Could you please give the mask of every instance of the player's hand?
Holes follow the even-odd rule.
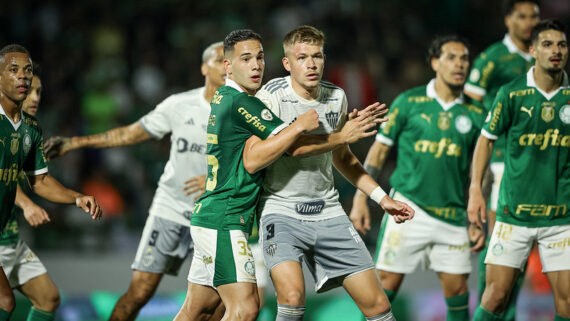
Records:
[[[366,197],[363,193],[362,195],[357,195],[354,197],[352,209],[350,213],[349,217],[353,224],[356,230],[364,235],[371,229],[370,218],[370,213]]]
[[[36,204],[32,202],[32,203],[24,208],[22,208],[24,216],[26,220],[32,227],[36,227],[46,223],[50,222],[50,218],[45,210]]]
[[[349,119],[342,128],[341,133],[343,135],[345,143],[351,144],[363,138],[377,134],[376,125],[387,120],[387,118],[382,118],[388,111],[385,104],[381,105],[377,102],[358,112],[354,109],[348,116]]]
[[[468,217],[470,223],[476,225],[479,229],[483,229],[482,223],[486,223],[486,204],[480,187],[474,186],[469,187],[469,197],[467,209]]]
[[[300,127],[301,131],[305,132],[309,132],[319,127],[319,118],[318,113],[314,110],[316,109],[310,109],[310,110],[300,115],[294,123],[295,124]]]
[[[67,137],[57,136],[53,136],[55,137],[51,137],[44,142],[44,150],[46,158],[49,160],[65,155],[69,151],[71,150],[71,138]]]
[[[379,205],[390,215],[393,216],[395,223],[401,223],[410,220],[414,217],[414,210],[410,206],[405,203],[398,201],[394,200],[387,195],[384,196]]]
[[[188,196],[194,193],[197,193],[194,198],[194,200],[197,200],[205,191],[205,187],[206,175],[201,175],[203,176],[199,176],[193,177],[184,182],[184,186],[183,191],[184,191],[186,196]]]
[[[481,229],[477,226],[474,224],[470,224],[468,228],[468,234],[471,245],[472,243],[471,250],[473,252],[478,252],[480,251],[484,248],[485,244],[485,234],[482,229]]]
[[[82,196],[76,198],[76,206],[82,209],[87,213],[91,215],[92,219],[96,220],[101,218],[102,214],[102,211],[99,205],[96,200],[93,196],[82,195]]]

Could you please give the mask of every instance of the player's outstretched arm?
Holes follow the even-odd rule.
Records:
[[[363,234],[365,234],[371,229],[370,220],[370,213],[367,202],[368,196],[359,189],[357,189],[353,199],[353,205],[349,217],[357,230]],[[377,141],[375,141],[369,151],[363,166],[367,173],[375,180],[378,176],[390,150],[390,146],[384,144]]]
[[[24,216],[26,220],[32,227],[36,227],[43,224],[50,222],[50,218],[45,210],[33,202],[18,185],[16,194],[15,205],[21,208],[23,212]]]
[[[251,136],[247,141],[243,153],[243,160],[244,168],[251,174],[252,174],[264,168],[273,162],[289,149],[296,139],[304,133],[315,129],[319,127],[318,114],[313,108],[299,116],[295,122],[288,126],[276,135],[263,140],[256,136]]]
[[[112,129],[103,133],[87,136],[83,136],[65,137],[57,136],[49,138],[44,145],[45,154],[48,159],[52,159],[64,155],[71,150],[88,147],[91,148],[107,148],[131,145],[150,139],[152,137],[142,126],[138,121],[133,124]]]
[[[341,130],[327,135],[303,135],[297,139],[287,152],[293,156],[311,156],[320,154],[334,150],[340,146],[353,143],[359,140],[376,134],[377,130],[375,129],[377,125],[389,119],[383,117],[388,111],[387,105],[376,102],[361,111],[351,112],[348,120],[344,125]]]
[[[42,175],[29,176],[34,192],[42,197],[54,203],[73,204],[82,209],[87,213],[91,215],[92,219],[98,219],[102,216],[102,211],[94,197],[85,195],[67,188],[62,185],[54,178],[48,174],[40,174]]]
[[[392,215],[397,224],[413,218],[414,214],[414,210],[406,204],[392,199],[387,195],[364,169],[358,160],[350,150],[348,146],[344,146],[333,151],[333,163],[335,167],[347,180],[364,193],[369,196],[383,208],[388,214]]]
[[[483,176],[490,160],[492,153],[494,141],[482,135],[480,135],[476,144],[472,162],[471,173],[471,183],[469,189],[469,197],[467,210],[470,223],[475,225],[482,230],[483,227],[481,222],[486,223],[486,205],[482,190],[482,184]]]

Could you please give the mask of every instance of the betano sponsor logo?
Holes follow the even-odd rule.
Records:
[[[246,120],[247,123],[252,123],[254,127],[255,127],[263,133],[266,128],[266,126],[261,124],[260,121],[259,117],[255,116],[254,116],[247,111],[244,107],[240,107],[239,106],[238,111],[241,115],[243,115]]]
[[[564,216],[567,212],[567,206],[564,204],[560,205],[538,204],[519,204],[515,213],[516,215],[527,214],[534,216]]]
[[[545,150],[549,146],[553,146],[570,147],[570,135],[560,135],[559,129],[548,129],[544,134],[540,133],[528,133],[524,134],[519,137],[519,146],[540,146],[539,150]]]
[[[414,146],[414,150],[417,152],[434,154],[434,158],[440,158],[442,155],[459,157],[462,155],[461,146],[454,143],[448,138],[442,138],[439,142],[435,141],[423,140],[419,140],[415,142]]]

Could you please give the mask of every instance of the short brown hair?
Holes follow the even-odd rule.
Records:
[[[319,45],[324,46],[326,39],[324,33],[320,30],[314,27],[306,25],[304,25],[296,28],[291,31],[284,37],[283,42],[283,48],[286,55],[287,48],[292,46],[298,42],[311,44],[315,44]]]

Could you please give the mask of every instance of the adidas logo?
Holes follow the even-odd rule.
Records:
[[[190,118],[189,120],[184,123],[186,124],[191,125],[195,125],[194,124],[193,118]]]

